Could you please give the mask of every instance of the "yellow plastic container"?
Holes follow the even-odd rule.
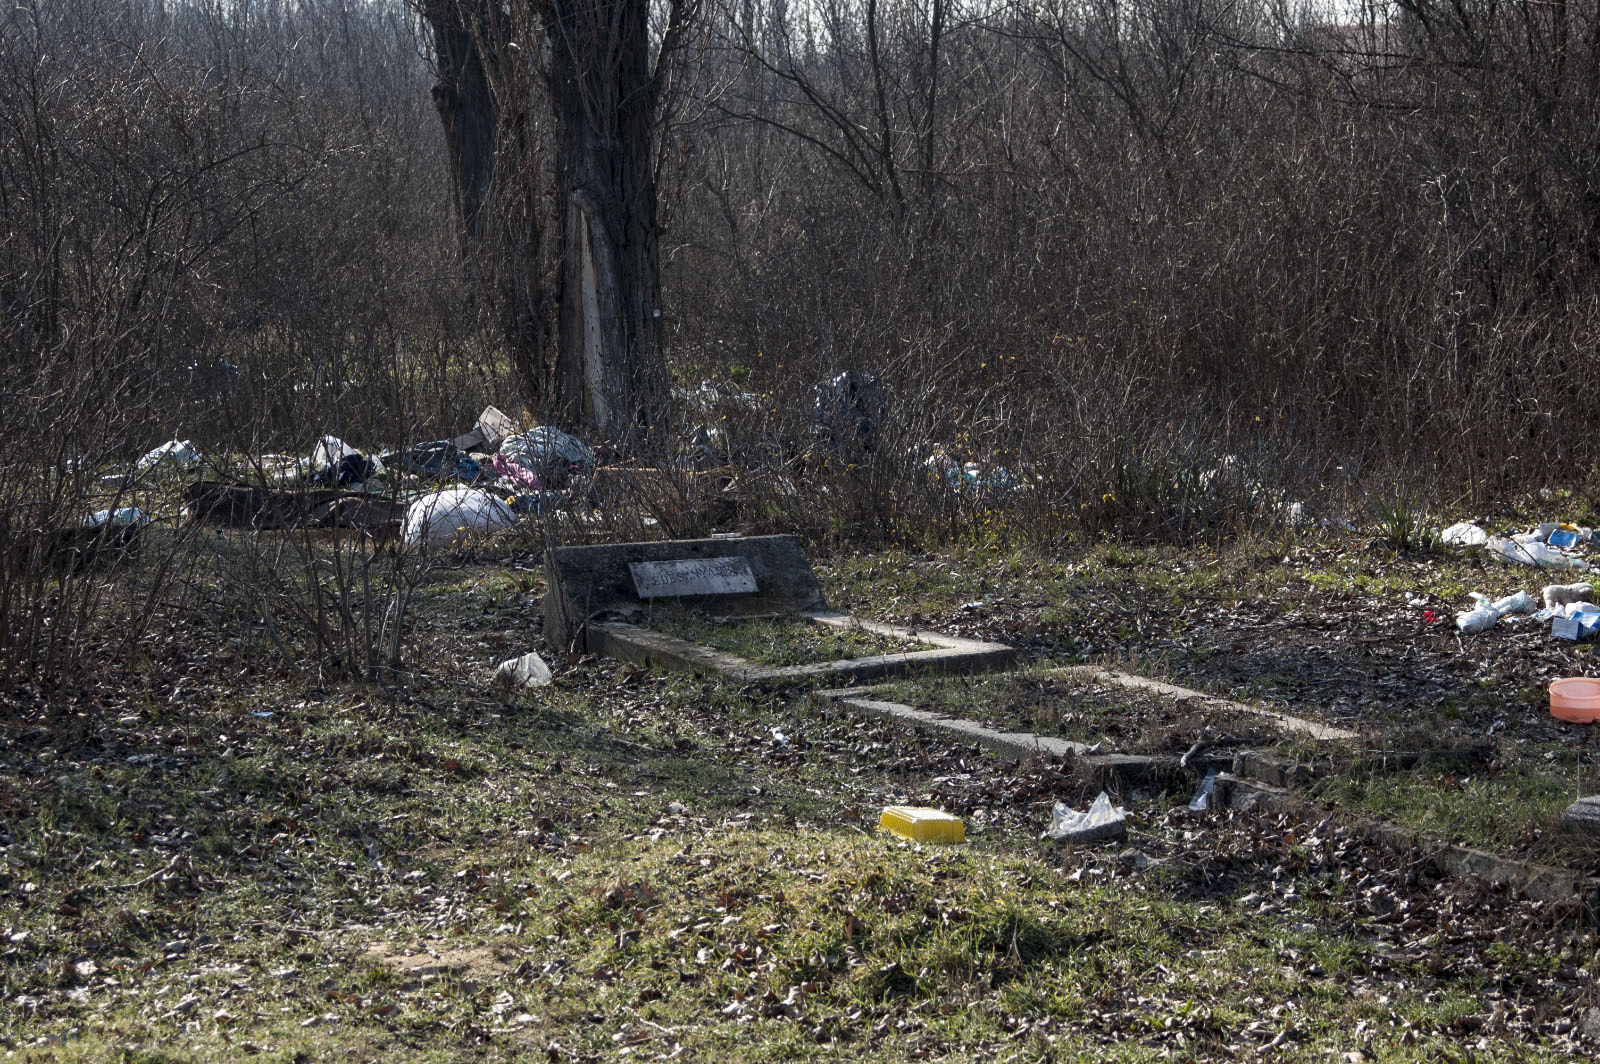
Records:
[[[880,818],[880,827],[910,840],[921,843],[964,843],[964,823],[960,818],[936,809],[904,806],[891,806],[884,809]]]

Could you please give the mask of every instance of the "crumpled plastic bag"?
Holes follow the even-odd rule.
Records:
[[[182,441],[174,439],[163,444],[142,456],[137,463],[137,469],[144,471],[160,468],[173,468],[181,470],[195,469],[205,463],[200,453],[190,441]]]
[[[1445,544],[1471,547],[1482,546],[1488,542],[1489,537],[1486,531],[1473,522],[1461,522],[1440,531],[1439,536],[1441,542]]]
[[[125,507],[114,510],[108,509],[101,510],[85,518],[83,523],[85,527],[101,527],[109,524],[113,527],[140,526],[152,523],[152,519],[136,507]]]
[[[596,462],[594,452],[579,439],[550,426],[541,426],[506,438],[501,444],[499,453],[538,473],[546,472],[557,466],[575,466],[591,470]]]
[[[414,501],[406,511],[402,529],[402,541],[409,547],[449,544],[476,534],[493,532],[515,523],[516,515],[504,501],[483,491],[469,488],[459,488],[429,494]]]
[[[1086,811],[1081,813],[1059,802],[1054,805],[1051,827],[1045,833],[1046,837],[1063,842],[1081,842],[1125,837],[1127,809],[1113,806],[1106,792],[1102,791]]]
[[[1521,542],[1516,539],[1496,536],[1489,539],[1485,545],[1486,551],[1505,561],[1519,564],[1539,566],[1545,568],[1568,569],[1586,571],[1591,567],[1585,560],[1568,555],[1537,541]]]

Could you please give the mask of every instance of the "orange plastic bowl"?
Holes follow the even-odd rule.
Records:
[[[1590,678],[1564,678],[1553,681],[1550,685],[1551,714],[1558,719],[1574,723],[1600,723],[1600,679]]]

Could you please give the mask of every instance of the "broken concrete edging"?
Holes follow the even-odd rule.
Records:
[[[1600,880],[1568,869],[1504,857],[1486,851],[1460,846],[1390,822],[1370,820],[1339,809],[1330,810],[1281,788],[1229,772],[1216,777],[1217,805],[1243,812],[1267,812],[1309,821],[1335,816],[1366,840],[1394,853],[1426,861],[1451,878],[1466,879],[1489,885],[1506,885],[1535,900],[1559,904],[1576,903],[1585,922],[1600,923]]]
[[[1090,772],[1103,784],[1138,785],[1171,779],[1181,773],[1179,758],[1099,752],[1085,743],[1026,732],[1000,731],[972,721],[891,702],[862,697],[851,688],[816,691],[813,696],[869,712],[916,731],[933,732],[960,742],[971,743],[1001,755],[1024,761],[1034,757],[1053,757],[1070,761]],[[1208,767],[1201,760],[1196,768]]]
[[[612,658],[648,665],[657,665],[710,673],[741,682],[800,683],[811,681],[869,682],[923,675],[979,672],[1008,667],[1015,662],[1016,650],[1006,646],[902,628],[827,611],[809,610],[789,615],[832,628],[858,628],[882,636],[931,645],[934,649],[788,666],[766,666],[637,625],[592,621],[588,625],[590,649]]]
[[[1293,716],[1260,706],[1210,695],[1203,692],[1100,666],[1069,666],[1058,671],[1071,675],[1163,695],[1179,700],[1200,700],[1228,710],[1270,719],[1283,731],[1300,733],[1319,741],[1355,740],[1361,738],[1359,733]]]

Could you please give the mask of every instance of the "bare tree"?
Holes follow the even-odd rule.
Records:
[[[466,250],[491,301],[495,302],[530,404],[567,425],[588,428],[624,448],[643,443],[666,414],[667,387],[662,336],[655,146],[663,93],[672,54],[682,42],[695,0],[668,0],[661,26],[652,27],[648,0],[527,0],[507,6],[476,0],[424,0],[420,10],[433,31],[440,78],[434,94],[445,126]],[[553,151],[546,152],[537,134],[550,129]],[[514,204],[509,219],[492,214]]]

